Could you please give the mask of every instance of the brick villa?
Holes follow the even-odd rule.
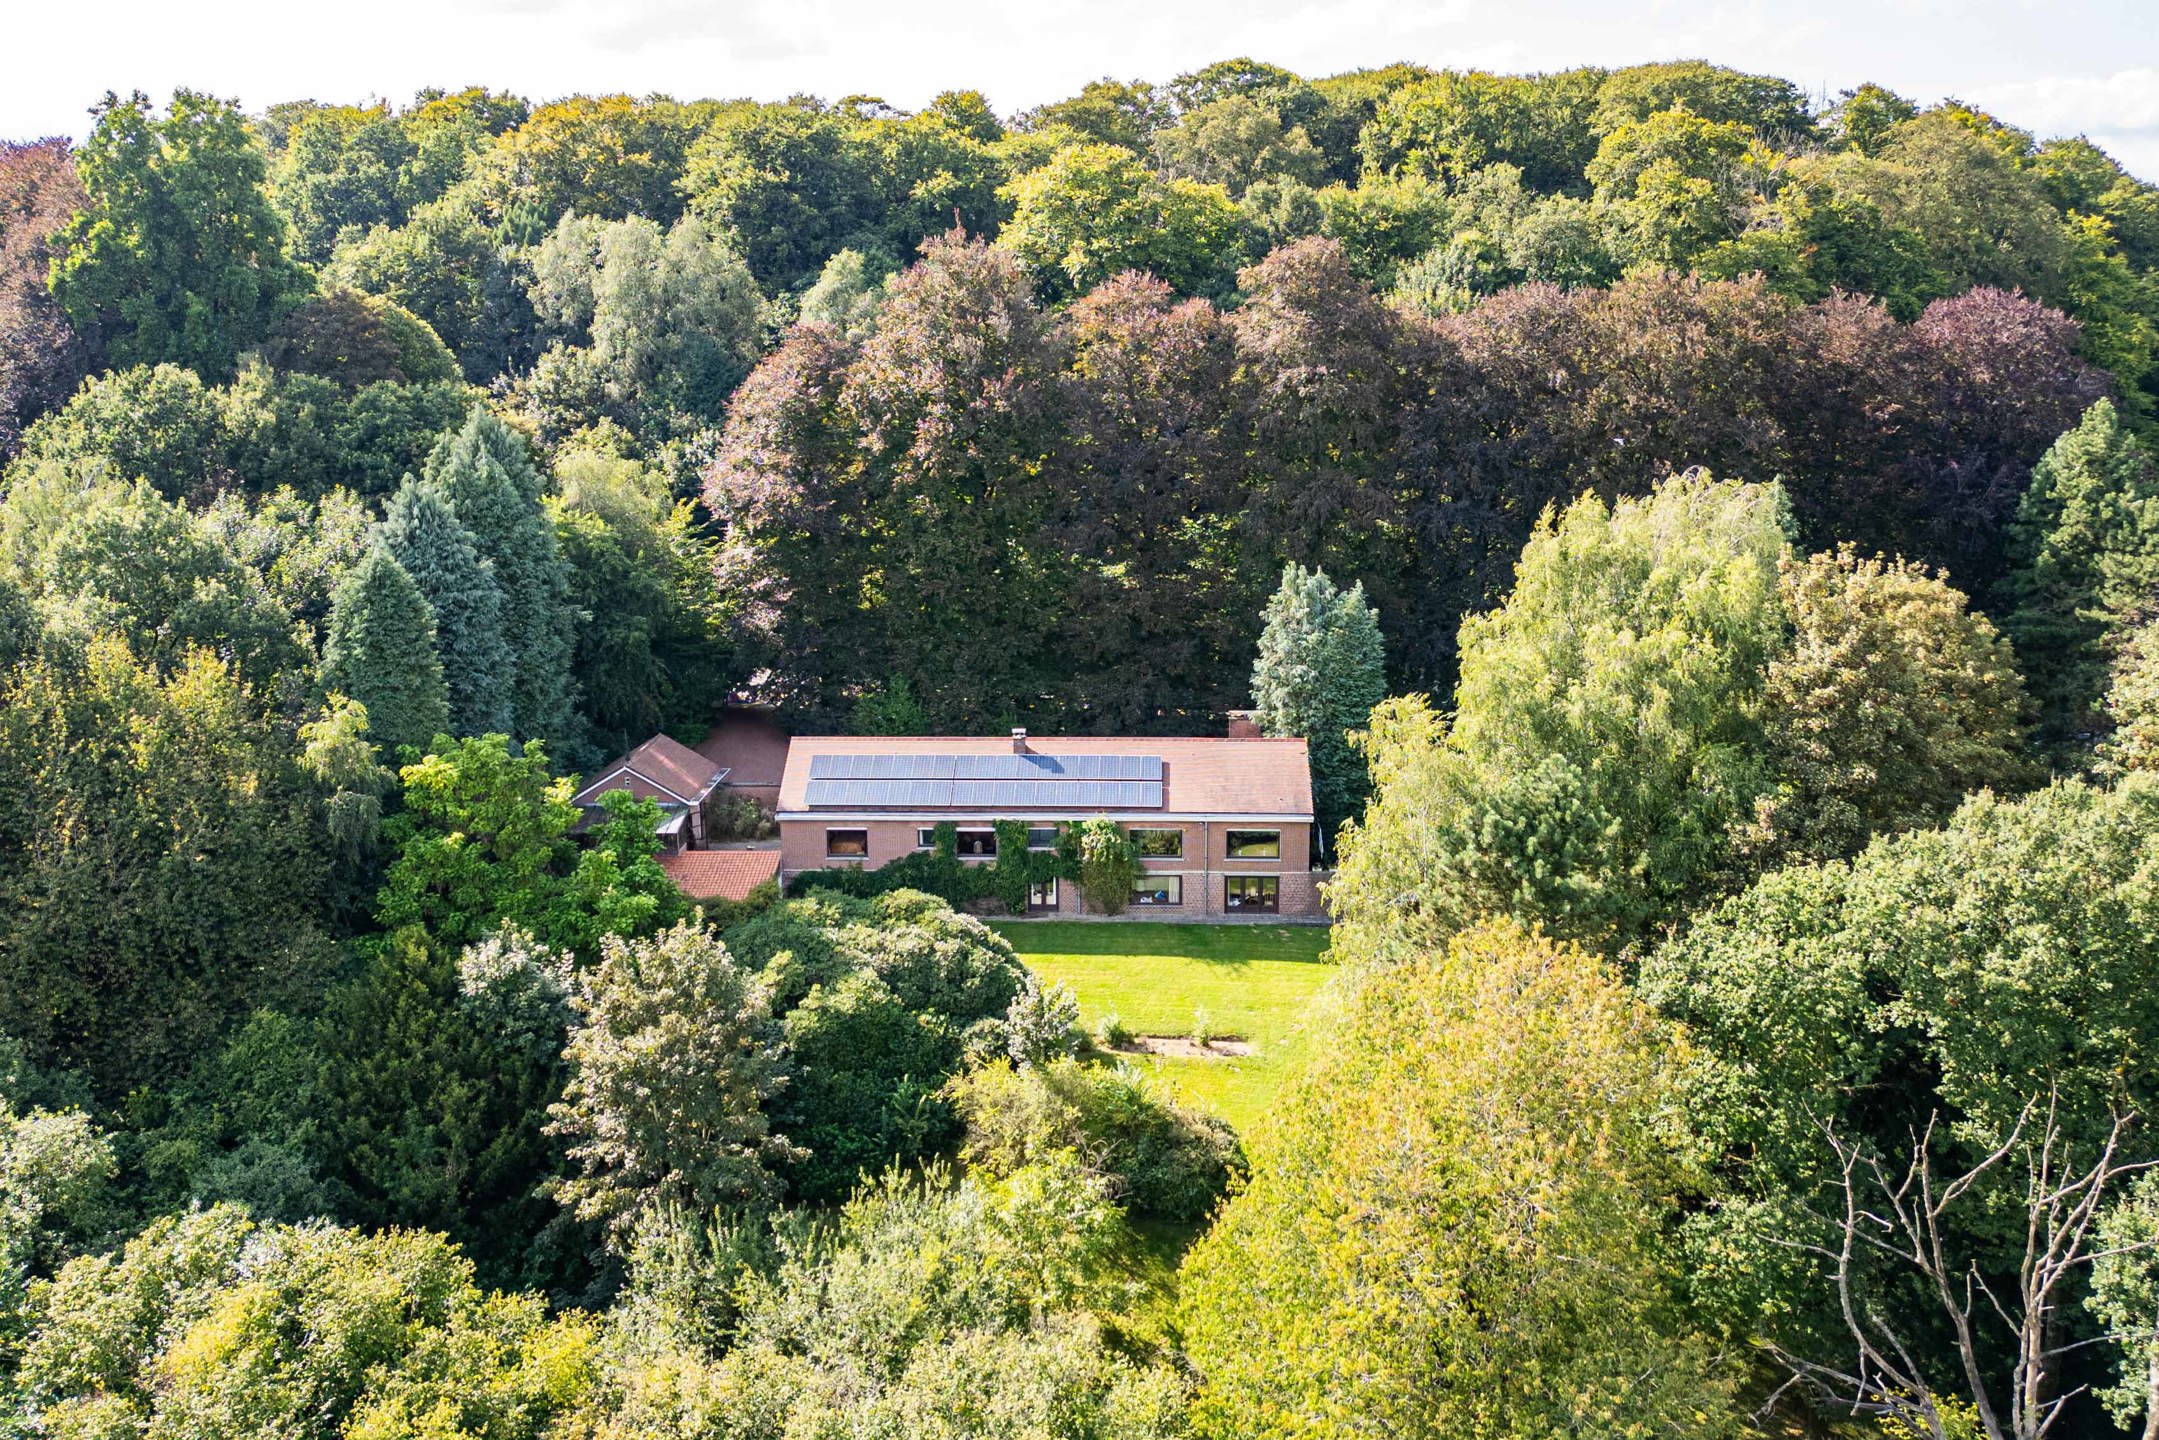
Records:
[[[1321,913],[1310,857],[1313,809],[1307,747],[1302,739],[1262,739],[1235,722],[1229,736],[1140,738],[1052,737],[908,737],[796,736],[790,741],[776,806],[782,883],[803,871],[846,866],[878,867],[932,844],[935,825],[954,822],[963,859],[985,864],[996,855],[995,821],[1025,821],[1030,827],[1029,848],[1053,849],[1060,825],[1106,815],[1133,835],[1144,871],[1127,912],[1147,918],[1213,920],[1258,916],[1315,917]],[[1053,881],[1035,888],[1030,915],[1085,915],[1077,885]]]

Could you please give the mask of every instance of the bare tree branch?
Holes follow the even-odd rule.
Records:
[[[1832,1229],[1834,1246],[1794,1240],[1790,1248],[1816,1256],[1833,1266],[1839,1309],[1856,1351],[1856,1366],[1823,1365],[1770,1346],[1770,1354],[1790,1372],[1794,1383],[1856,1414],[1895,1416],[1946,1440],[1943,1401],[1886,1309],[1866,1293],[1872,1273],[1862,1258],[1888,1263],[1925,1282],[1951,1332],[1963,1393],[1987,1440],[2044,1440],[2081,1388],[2057,1391],[2056,1361],[2078,1345],[2054,1343],[2066,1281],[2078,1269],[2113,1251],[2093,1250],[2093,1232],[2109,1195],[2122,1179],[2150,1165],[2120,1160],[2120,1144],[2135,1117],[2117,1111],[2095,1158],[2080,1163],[2062,1126],[2057,1094],[2028,1102],[1996,1146],[1953,1177],[1938,1176],[1933,1159],[1938,1115],[1909,1137],[1910,1157],[1899,1169],[1871,1147],[1840,1134],[1833,1120],[1820,1125],[1835,1160],[1841,1213],[1816,1216]],[[1959,1230],[1952,1213],[1992,1176],[2013,1166],[2023,1170],[2025,1238],[2013,1288],[1984,1274],[1976,1257],[1956,1254]],[[1996,1325],[2005,1333],[2013,1359],[2002,1394],[1994,1393],[2004,1378],[1987,1365],[1983,1331]]]

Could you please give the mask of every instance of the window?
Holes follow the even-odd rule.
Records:
[[[1031,851],[1054,851],[1057,847],[1059,831],[1057,825],[1029,827],[1027,839],[1027,848]]]
[[[1183,831],[1179,829],[1133,829],[1129,833],[1138,854],[1143,857],[1156,858],[1181,858],[1183,854]]]
[[[1048,879],[1031,883],[1029,887],[1027,906],[1033,910],[1054,910],[1058,908],[1058,881],[1053,877]]]
[[[922,827],[917,830],[916,849],[921,850],[931,850],[935,848],[935,827]]]
[[[828,858],[866,859],[868,852],[868,834],[866,829],[827,829],[826,834],[826,854]]]
[[[1280,832],[1276,830],[1229,830],[1225,834],[1226,854],[1231,859],[1272,859],[1280,857]]]
[[[1258,876],[1230,876],[1225,879],[1225,910],[1273,913],[1279,911],[1279,877],[1271,875]]]
[[[956,853],[963,857],[982,857],[993,856],[996,852],[996,833],[993,829],[959,829],[956,839]]]
[[[1177,875],[1142,875],[1136,879],[1129,904],[1136,906],[1162,907],[1167,906],[1182,906],[1182,877]]]

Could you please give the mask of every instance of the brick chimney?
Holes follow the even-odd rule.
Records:
[[[1027,731],[1022,727],[1015,727],[1010,731],[1012,750],[1014,754],[1028,754]]]
[[[1227,712],[1227,725],[1226,734],[1228,738],[1239,739],[1261,738],[1261,733],[1256,717],[1256,712],[1249,710],[1232,710]]]

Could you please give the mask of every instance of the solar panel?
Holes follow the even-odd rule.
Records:
[[[823,754],[812,757],[811,779],[917,779],[1088,781],[1160,781],[1164,773],[1160,756],[1099,754],[1059,755],[1013,753],[980,755],[901,754]]]
[[[814,756],[804,802],[811,808],[942,809],[1159,809],[1164,804],[1163,763],[1159,755],[1054,755],[1027,753],[966,755],[914,754],[825,754]]]

